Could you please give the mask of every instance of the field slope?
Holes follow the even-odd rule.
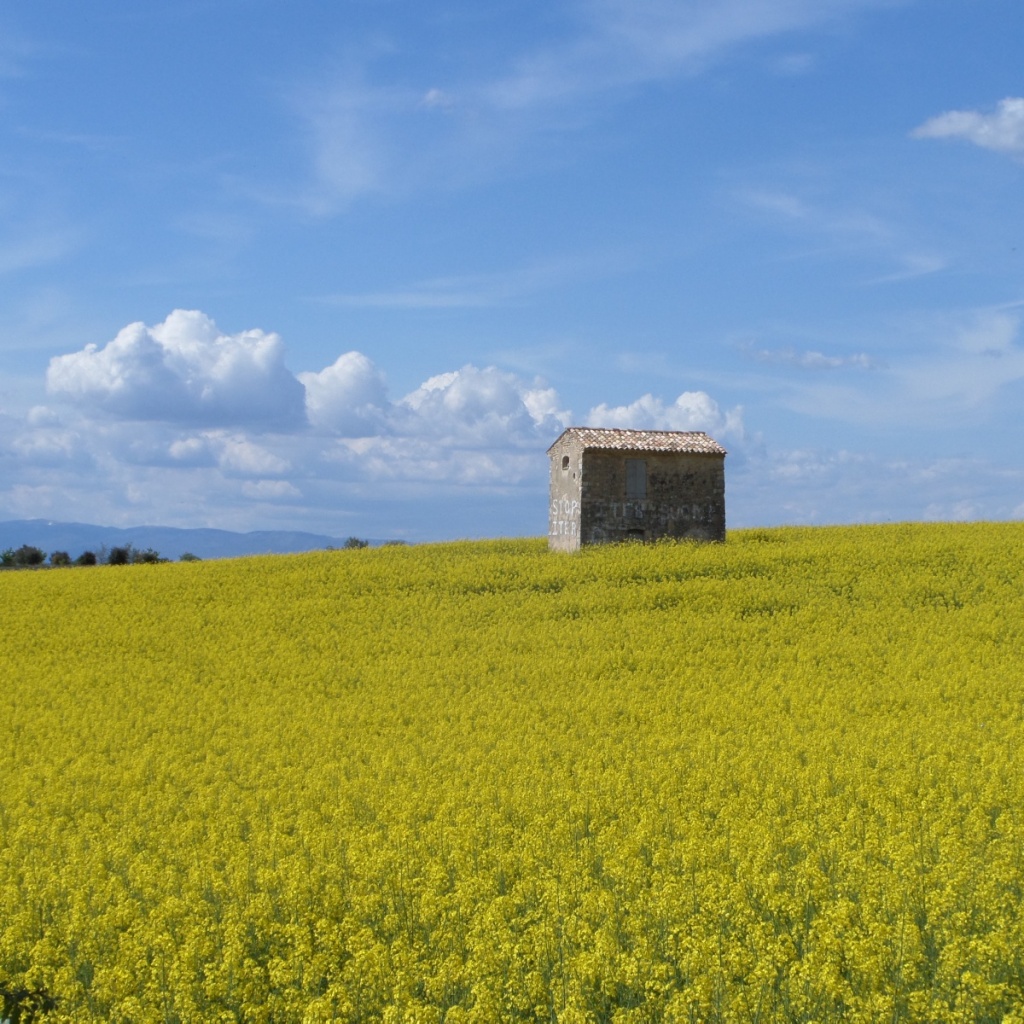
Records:
[[[8,1013],[46,1006],[36,1019],[84,1022],[313,1021],[928,1021],[1016,1020],[1024,993],[1024,524],[976,524],[736,531],[723,546],[626,546],[553,557],[539,541],[452,544],[186,564],[0,574],[0,986]]]

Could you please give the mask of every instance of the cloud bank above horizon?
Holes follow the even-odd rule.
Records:
[[[392,399],[384,375],[366,354],[350,350],[319,371],[289,371],[281,337],[255,328],[228,335],[200,310],[175,310],[157,325],[129,324],[104,346],[93,344],[51,359],[45,380],[50,402],[32,407],[22,421],[0,420],[11,438],[9,475],[29,478],[43,468],[63,470],[61,484],[37,488],[27,480],[15,486],[25,500],[45,500],[48,513],[99,473],[121,493],[125,507],[148,505],[147,488],[157,497],[205,493],[212,508],[227,491],[286,515],[289,508],[339,501],[339,489],[383,488],[382,492],[409,494],[427,486],[436,500],[470,487],[499,494],[542,486],[546,473],[545,450],[574,419],[551,385],[493,366],[466,365],[432,375],[407,394]],[[705,391],[688,391],[667,402],[647,394],[625,407],[594,406],[579,421],[609,426],[704,430],[727,443],[744,439],[742,409],[724,409]]]
[[[426,438],[443,445],[504,448],[529,443],[571,425],[572,413],[561,407],[557,392],[539,379],[529,382],[511,372],[471,364],[431,376],[412,392],[393,402],[388,396],[385,377],[368,356],[358,351],[345,352],[323,370],[293,373],[285,366],[281,336],[255,328],[227,336],[202,311],[177,309],[152,328],[138,321],[125,327],[103,348],[91,343],[80,351],[51,358],[46,378],[47,393],[77,409],[81,415],[115,421],[160,423],[182,429],[248,428],[258,433],[309,433],[314,436],[364,440],[371,437]],[[721,411],[714,400],[704,392],[685,392],[669,405],[646,395],[630,405],[612,408],[604,404],[589,410],[584,419],[605,426],[717,431],[723,437],[743,437],[742,410]]]

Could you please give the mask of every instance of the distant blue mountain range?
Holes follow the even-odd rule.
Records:
[[[101,549],[131,545],[138,550],[153,549],[163,557],[176,560],[187,552],[204,559],[272,553],[290,553],[344,546],[345,539],[296,531],[263,531],[243,533],[214,529],[184,529],[155,526],[120,528],[34,519],[0,522],[0,550],[28,545],[39,548],[48,555],[55,551],[66,551],[73,559],[87,550],[99,553]]]

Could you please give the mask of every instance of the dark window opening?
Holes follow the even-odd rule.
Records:
[[[646,461],[638,459],[626,459],[626,499],[644,500],[647,496],[647,484]]]
[[[569,467],[570,459],[568,455],[563,455],[561,463],[561,467],[563,471],[567,471]]]

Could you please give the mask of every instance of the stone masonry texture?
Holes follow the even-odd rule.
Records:
[[[568,428],[550,448],[549,549],[570,552],[585,544],[630,540],[651,541],[664,537],[723,542],[725,535],[724,449],[703,432],[609,430],[592,428]]]

